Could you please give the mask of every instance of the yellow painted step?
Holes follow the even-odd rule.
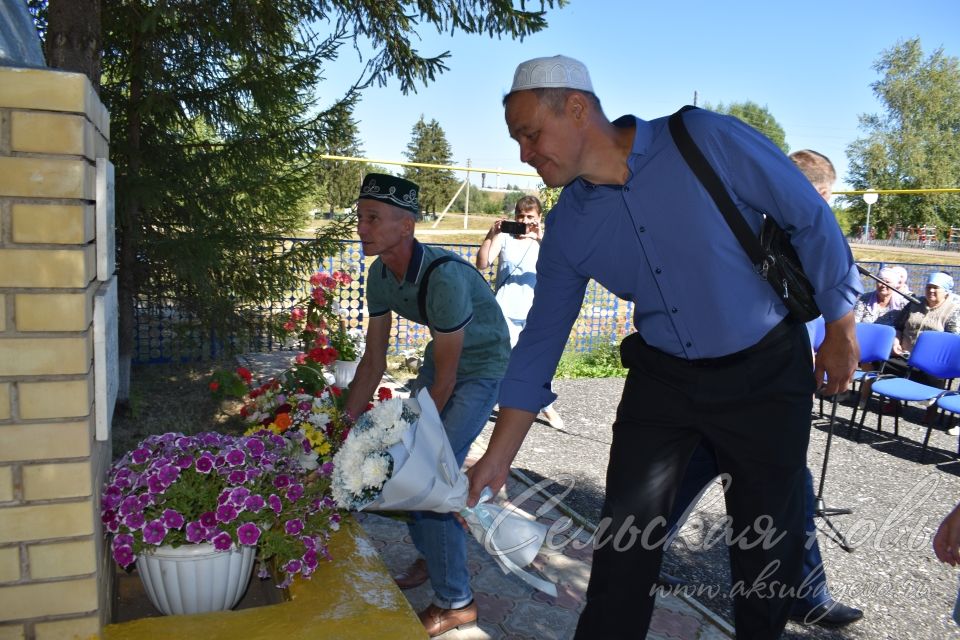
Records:
[[[349,517],[344,519],[341,529],[333,537],[329,546],[333,561],[322,562],[310,580],[296,580],[290,588],[291,600],[273,605],[240,610],[196,615],[146,618],[106,626],[102,636],[104,640],[145,640],[195,638],[207,640],[275,640],[316,640],[320,638],[336,638],[340,640],[409,640],[427,637],[413,610],[390,576],[378,553],[358,524]]]

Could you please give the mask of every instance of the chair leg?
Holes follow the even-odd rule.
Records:
[[[882,432],[882,420],[883,410],[885,402],[885,396],[878,396],[877,400],[878,402],[877,415],[878,413],[878,422],[876,430],[879,434]]]
[[[868,412],[869,406],[870,396],[868,396],[867,401],[862,411],[860,421],[857,426],[856,442],[860,442],[866,416]],[[960,451],[960,448],[957,449]]]
[[[928,450],[928,444],[931,434],[933,426],[933,422],[932,421],[927,424],[927,428],[925,436],[922,447],[920,462],[924,464]]]
[[[897,399],[894,411],[894,418],[895,422],[894,435],[895,438],[899,438],[899,418],[901,407],[901,402]]]

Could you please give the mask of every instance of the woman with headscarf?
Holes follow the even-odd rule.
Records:
[[[856,322],[894,325],[899,315],[900,310],[906,305],[906,299],[893,291],[900,286],[900,276],[893,267],[886,267],[880,271],[879,277],[883,282],[877,282],[875,290],[862,295],[856,304],[854,310]]]
[[[955,282],[951,276],[942,272],[934,272],[929,275],[926,283],[924,299],[919,304],[911,303],[902,310],[894,325],[897,331],[892,353],[906,359],[920,333],[924,331],[943,331],[956,334],[960,332],[960,299],[951,293]]]

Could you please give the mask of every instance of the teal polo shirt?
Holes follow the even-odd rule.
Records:
[[[487,282],[473,266],[459,259],[438,265],[430,275],[426,300],[426,308],[431,335],[464,331],[464,341],[457,372],[458,380],[468,378],[502,378],[509,358],[510,350],[509,334],[503,315]],[[371,266],[366,285],[366,295],[370,317],[378,317],[392,311],[413,322],[425,325],[418,308],[418,295],[423,274],[430,263],[442,256],[456,254],[436,247],[426,246],[414,240],[413,253],[404,278],[399,282],[378,257]],[[432,339],[425,349],[425,365],[434,368]]]

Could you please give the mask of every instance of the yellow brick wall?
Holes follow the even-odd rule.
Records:
[[[23,640],[25,637],[23,625],[2,625],[0,628],[0,640]]]
[[[10,399],[10,383],[0,383],[0,420],[5,420],[9,419],[11,414]]]
[[[93,380],[88,376],[80,379],[48,382],[18,382],[18,405],[20,418],[26,420],[77,417],[89,415],[93,399]]]
[[[0,583],[11,582],[17,581],[21,576],[19,547],[13,546],[0,548]]]
[[[0,466],[0,503],[11,502],[15,499],[14,473],[14,467],[10,465],[5,466]]]
[[[96,555],[93,538],[84,540],[72,542],[30,545],[28,549],[28,555],[30,576],[36,579],[86,575],[94,573],[96,566]]]
[[[110,610],[109,570],[99,518],[99,491],[110,454],[110,444],[94,441],[92,299],[98,287],[96,264],[96,161],[109,153],[109,116],[84,75],[49,70],[0,68],[0,640],[28,639],[92,638],[98,634]]]
[[[62,498],[86,497],[91,496],[91,486],[90,467],[87,461],[77,463],[60,463],[23,465],[21,470],[23,491],[23,497],[25,501],[42,500],[50,500]]]
[[[87,640],[98,635],[100,627],[100,620],[96,617],[86,617],[82,618],[35,624],[35,640]]]
[[[98,284],[92,282],[85,292],[18,294],[14,296],[15,322],[16,330],[20,332],[33,332],[37,331],[56,332],[86,331],[92,320],[93,298]]]
[[[93,153],[93,125],[80,115],[24,111],[12,111],[11,118],[10,149],[15,152],[25,152],[87,156]]]
[[[13,243],[86,244],[94,239],[95,231],[95,208],[87,205],[43,204],[13,203],[10,224]]]
[[[0,587],[0,621],[8,621],[92,611],[97,608],[97,582],[95,578],[84,578],[54,582],[27,583]]]
[[[84,288],[96,275],[96,249],[93,243],[64,249],[0,248],[0,287],[63,288]],[[0,172],[2,172],[2,158],[0,158]]]

